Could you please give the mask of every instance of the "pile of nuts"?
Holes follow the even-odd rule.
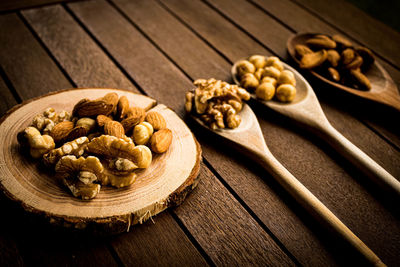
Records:
[[[278,100],[282,102],[289,102],[293,101],[296,95],[296,82],[294,74],[288,70],[284,70],[284,66],[278,57],[271,56],[267,58],[260,55],[253,55],[248,58],[248,60],[241,60],[236,63],[236,75],[242,87],[252,93],[254,92],[257,98],[268,101],[275,97]]]
[[[250,100],[250,94],[244,89],[236,85],[232,85],[222,81],[212,78],[207,80],[201,78],[193,82],[196,88],[186,93],[186,97],[185,108],[187,113],[192,113],[197,116],[207,125],[214,130],[220,128],[222,129],[227,127],[232,129],[238,127],[241,121],[241,117],[237,114],[242,110],[243,104],[242,100]]]
[[[305,44],[297,44],[295,47],[296,54],[300,61],[300,67],[306,69],[311,69],[323,76],[335,82],[340,82],[341,84],[363,90],[370,90],[371,86],[370,82],[364,73],[374,63],[374,57],[371,51],[365,47],[354,47],[352,43],[341,35],[334,35],[330,37],[326,35],[318,34],[307,40],[306,40]]]
[[[58,113],[52,108],[48,108],[41,114],[34,117],[31,125],[17,135],[18,140],[22,147],[28,149],[33,158],[42,159],[44,164],[55,169],[56,176],[71,192],[74,196],[85,200],[92,199],[99,193],[101,186],[110,185],[119,188],[131,185],[137,178],[137,170],[147,168],[152,162],[152,153],[163,153],[167,151],[172,141],[172,132],[166,126],[166,122],[163,116],[155,111],[146,112],[143,108],[130,106],[126,96],[119,97],[117,93],[108,93],[104,97],[94,100],[82,99],[75,105],[71,115],[65,111]]]

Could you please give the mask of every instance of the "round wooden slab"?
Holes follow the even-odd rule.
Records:
[[[7,196],[18,202],[29,212],[42,215],[54,223],[68,227],[79,228],[86,228],[92,231],[103,231],[109,233],[115,233],[129,230],[130,226],[137,223],[141,223],[169,207],[181,204],[186,195],[197,185],[197,177],[199,172],[201,155],[201,149],[188,127],[174,112],[163,105],[156,105],[156,101],[148,97],[123,90],[95,88],[86,89],[72,89],[49,94],[18,105],[7,113],[0,121],[0,187]],[[149,168],[139,172],[136,182],[131,186],[119,189],[103,185],[96,198],[90,201],[84,201],[76,198],[55,179],[52,172],[44,169],[38,160],[33,160],[27,155],[22,154],[17,139],[17,133],[29,125],[35,115],[42,112],[48,107],[52,107],[59,112],[63,110],[72,111],[73,106],[82,98],[96,99],[110,92],[116,92],[120,96],[124,95],[128,97],[130,104],[157,111],[163,115],[166,120],[168,128],[172,130],[173,138],[171,145],[165,154],[153,154],[153,160]]]

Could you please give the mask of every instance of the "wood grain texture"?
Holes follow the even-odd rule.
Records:
[[[63,188],[58,185],[52,173],[47,173],[37,170],[38,166],[23,156],[19,150],[16,135],[19,131],[29,125],[37,111],[50,106],[59,111],[72,109],[73,105],[83,98],[94,99],[108,92],[115,92],[128,97],[129,102],[147,110],[154,105],[155,101],[147,97],[125,91],[98,89],[81,89],[60,92],[39,98],[15,109],[1,123],[0,128],[2,133],[3,155],[1,159],[1,186],[4,192],[12,199],[18,202],[29,212],[45,215],[51,222],[73,228],[84,229],[99,228],[106,232],[116,232],[129,231],[130,226],[145,221],[170,206],[179,205],[185,197],[189,187],[189,193],[196,185],[201,151],[188,128],[173,112],[161,104],[151,109],[163,115],[167,122],[167,127],[172,130],[173,140],[171,145],[166,153],[153,157],[152,164],[146,169],[138,173],[138,177],[133,185],[127,188],[115,189],[108,187],[104,187],[96,198],[89,202],[82,201],[73,197]]]
[[[128,33],[124,35],[125,39],[118,39],[124,44],[129,44],[136,43],[137,49],[134,53],[151,55],[153,62],[160,62],[162,59],[157,52],[153,53],[153,49],[144,38],[134,32],[131,34],[132,30],[118,18],[118,14],[109,6],[100,2],[90,3],[71,4],[70,7],[85,24],[102,43],[107,43],[106,47],[113,56],[119,60],[125,61],[125,59],[129,54],[120,48],[111,37],[120,33],[119,31],[107,32],[99,31],[103,27],[111,27],[123,30]],[[213,238],[209,242],[205,241],[207,249],[204,249],[208,255],[213,254],[212,259],[220,257],[228,258],[230,257],[237,258],[236,254],[247,254],[239,241],[235,246],[236,240],[247,240],[248,235],[254,236],[236,222],[231,226],[220,221],[210,221],[206,216],[202,216],[191,223],[194,225],[204,225],[204,230],[197,230],[193,236],[197,241],[199,238],[206,239],[213,232],[213,228],[218,227],[231,245],[228,248],[223,241],[218,240],[218,236],[213,233]],[[166,92],[174,92],[174,94],[162,94],[153,90],[155,84],[147,84],[147,79],[142,78],[138,73],[145,71],[147,61],[138,55],[132,55],[135,56],[135,64],[123,64],[128,73],[135,73],[135,79],[140,85],[143,83],[147,85],[145,89],[150,95],[159,94],[160,101],[173,105],[178,110],[183,110],[183,104],[182,97],[188,88],[192,86],[188,79],[175,73],[178,70],[174,67],[168,70],[160,69],[158,74],[162,81],[166,81],[162,88]],[[214,207],[207,212],[214,214],[224,214],[231,209],[232,204],[230,200],[222,204],[215,207],[211,204],[221,198],[219,191],[224,191],[223,185],[218,185],[214,190],[216,192],[209,197],[203,197],[199,195],[202,204],[195,205],[207,205],[207,209]],[[176,83],[188,84],[186,86],[178,88],[174,87]],[[109,22],[114,22],[110,25],[103,25],[104,17]],[[265,236],[259,227],[255,234]],[[252,220],[250,216],[245,213],[243,220]],[[185,202],[180,208],[184,210],[189,208]],[[230,234],[237,229],[243,229],[237,232],[236,237]],[[262,244],[257,244],[253,246],[265,246]],[[254,237],[258,243],[260,239]],[[167,82],[169,77],[172,83]],[[193,229],[188,230],[193,234]],[[204,248],[203,241],[200,245]],[[173,80],[178,78],[181,77],[180,80]],[[194,193],[198,192],[199,188]],[[157,83],[160,81],[153,81]]]
[[[22,13],[57,60],[73,80],[78,87],[101,87],[131,89],[137,91],[132,84],[121,72],[118,68],[73,19],[60,5],[22,11]]]
[[[65,2],[65,0],[15,0],[4,0],[0,2],[0,11],[7,11],[20,9],[36,7],[39,6],[52,4],[61,2]]]
[[[247,213],[244,209],[232,196],[227,190],[205,166],[203,166],[200,173],[200,177],[199,187],[187,198],[189,200],[175,210],[176,213],[188,229],[207,253],[216,265],[229,265],[233,264],[246,265],[261,265],[292,266],[294,264],[278,247],[262,229],[253,218],[249,217]],[[229,202],[229,208],[226,207]]]
[[[320,83],[314,81],[313,86],[320,98],[332,99],[326,103],[332,102],[341,103],[340,108],[355,115],[365,123],[377,130],[381,134],[400,149],[400,128],[393,124],[391,118],[399,114],[391,109],[384,109],[379,105],[375,105],[368,102],[358,100],[346,94],[337,94],[335,90]],[[316,17],[311,13],[300,6],[289,0],[276,1],[266,0],[253,0],[261,8],[281,21],[296,32],[321,32],[329,34],[341,34],[345,36],[355,43],[361,44],[350,35],[340,32],[332,26]],[[389,73],[398,86],[400,85],[400,71],[384,61],[377,59]]]
[[[106,1],[92,1],[90,2],[75,3],[68,5],[75,13],[78,18],[86,25],[89,30],[103,45],[107,50],[150,97],[161,101],[180,115],[183,116],[182,101],[185,91],[193,86],[190,81],[169,59],[138,31],[135,27],[130,24],[113,8]],[[165,93],[169,90],[175,93]]]
[[[17,16],[16,14],[0,15],[0,38],[3,42],[0,42],[0,61],[4,71],[16,90],[23,100],[25,100],[53,91],[71,87],[71,85],[46,52]]]
[[[17,102],[7,86],[6,85],[3,79],[0,78],[0,99],[2,99],[2,101],[0,103],[0,117],[4,115],[6,112],[8,110],[17,104]]]
[[[383,204],[376,202],[370,194],[372,189],[368,183],[362,181],[362,175],[356,174],[340,159],[334,159],[344,166],[340,168],[338,165],[329,171],[330,175],[323,173],[323,170],[330,170],[324,165],[331,165],[327,155],[323,156],[319,161],[315,161],[315,148],[310,149],[309,145],[301,147],[308,143],[303,140],[289,138],[290,141],[282,143],[285,138],[279,138],[283,134],[274,129],[275,134],[272,134],[271,125],[264,134],[267,140],[271,140],[271,152],[279,158],[291,171],[296,172],[295,176],[300,177],[304,184],[314,192],[330,207],[336,206],[336,214],[340,214],[340,218],[346,217],[346,220],[352,221],[351,225],[357,225],[357,220],[352,218],[358,218],[362,216],[366,218],[370,216],[374,217],[375,212],[383,213],[377,208]],[[208,40],[215,39],[213,45],[221,47],[220,51],[225,54],[232,53],[232,47],[224,48],[217,39],[233,38],[235,31],[228,31],[228,26],[217,36],[212,36],[208,29],[203,28],[202,24],[216,25],[220,29],[219,23],[225,23],[224,20],[216,18],[219,16],[214,15],[213,11],[205,7],[201,8],[198,6],[203,6],[201,3],[191,4],[187,2],[181,2],[168,1],[164,3],[176,14],[187,23],[203,37]],[[329,120],[345,122],[346,128],[342,133],[347,132],[346,137],[352,137],[353,135],[368,136],[368,139],[377,137],[361,124],[356,121],[347,114],[341,115],[340,111],[332,111],[326,112]],[[397,163],[393,165],[390,161],[394,158],[387,159],[387,148],[397,154],[396,150],[391,149],[388,144],[381,140],[379,142],[385,145],[386,149],[381,150],[379,145],[373,148],[373,153],[366,152],[370,155],[376,155],[376,152],[380,150],[381,157],[376,156],[373,158],[380,163],[386,157],[386,162],[383,166],[396,176],[398,175]],[[375,233],[374,238],[367,232],[371,227],[364,228],[364,233],[363,240],[369,239],[371,241],[364,241],[368,244],[374,243],[374,239],[382,237],[380,233],[383,229],[378,226],[379,222],[373,223],[368,218],[367,223],[375,224],[374,229]],[[393,209],[389,206],[384,215],[379,220],[387,224],[389,219],[390,223],[393,230],[399,226],[395,224],[394,216],[389,213]],[[361,199],[362,203],[374,203],[368,205],[370,209],[369,215],[362,215],[364,211],[358,211],[354,208],[354,204]],[[362,150],[369,149],[371,152],[371,142],[375,142],[380,139],[373,141],[365,141],[364,137],[359,139],[351,138],[352,141],[356,140],[358,145],[363,142]],[[295,145],[297,149],[290,150],[299,152],[288,155],[286,150],[282,149],[285,145],[291,147]],[[353,204],[341,206],[338,206],[337,198],[344,199],[349,202],[353,202]],[[386,254],[387,258],[394,257],[394,251],[390,252],[383,250],[379,248],[381,255]],[[268,114],[269,119],[274,119],[275,115],[263,110],[263,114]],[[236,38],[236,43],[242,42],[241,33]],[[360,181],[368,189],[368,193],[359,185]],[[341,185],[337,184],[338,178],[333,177],[340,177],[341,182],[346,181]],[[309,157],[302,159],[302,155],[309,155],[313,155],[311,160]],[[395,245],[397,236],[389,242]],[[354,178],[349,177],[345,172],[352,173]],[[372,250],[376,251],[379,241]],[[282,121],[277,124],[283,124],[282,119],[278,117],[277,119]],[[211,21],[204,22],[201,20],[208,20],[212,17]],[[350,215],[349,209],[356,214]],[[253,54],[252,50],[249,49],[248,54]],[[322,145],[316,139],[312,141]],[[327,188],[333,192],[335,193],[328,193]],[[362,129],[356,130],[356,126]],[[345,166],[346,172],[342,171]],[[298,164],[300,159],[301,165]],[[327,187],[322,186],[324,183]],[[328,115],[332,112],[332,116]],[[331,186],[336,183],[336,186]],[[291,163],[293,167],[290,167]],[[351,229],[355,229],[350,226]]]
[[[32,259],[36,262],[40,263],[40,259],[34,256],[40,254],[42,258],[42,262],[50,256],[44,255],[43,251],[46,251],[48,245],[45,238],[44,242],[31,247],[31,249],[25,249],[23,254],[24,258]],[[44,89],[46,90],[47,86],[49,86],[49,90],[57,89],[59,87],[51,88],[53,81],[58,81],[62,85],[63,79],[66,80],[64,76],[53,75],[49,75],[49,77],[41,78],[42,82],[41,87],[34,87],[31,95],[39,95],[45,93]],[[11,76],[15,78],[12,81],[18,84],[21,81],[17,78],[26,78],[28,84],[33,81],[38,76],[23,76],[19,75],[21,69],[24,69],[24,65],[21,66],[21,62],[15,58],[10,60],[10,62],[14,59],[14,64],[18,66],[12,69],[16,72]],[[75,256],[70,252],[73,247],[72,244],[76,241],[71,241],[70,247],[58,250],[55,257],[61,258],[67,262],[74,259]],[[49,59],[46,55],[43,59],[37,59],[36,64],[34,71],[40,74],[42,73],[49,74],[49,70],[47,69],[52,67],[45,64]],[[160,227],[155,229],[154,229],[148,233],[148,238],[160,238],[168,239],[164,230]],[[181,243],[177,244],[177,252],[180,246],[190,247],[191,252],[186,255],[188,257],[197,253],[196,248],[188,241],[185,242],[181,241]],[[73,25],[69,27],[69,33],[74,37],[82,35],[81,33],[82,29]],[[18,58],[23,58],[30,57],[30,51],[36,51],[33,46],[29,49],[25,49],[19,53]],[[125,82],[127,78],[119,72],[107,70],[103,71],[107,73],[113,73],[116,77],[111,77]],[[28,240],[35,240],[36,237],[25,233],[25,237],[17,240],[19,244],[24,244]],[[111,83],[112,79],[108,77],[100,77],[92,74],[91,78],[96,78],[101,80],[93,80],[92,84],[96,83],[100,83],[103,78]],[[108,248],[104,253],[101,249],[98,254],[103,254],[98,256],[91,254],[87,254],[87,258],[94,257],[101,259],[103,255],[109,255]],[[118,242],[123,249],[126,243],[130,242],[128,237],[121,236]],[[90,67],[90,62],[88,59],[92,55],[80,54],[80,61],[77,63],[88,62]],[[68,75],[75,81],[79,81],[79,75],[86,75],[86,73],[80,72],[75,72],[76,76],[72,76],[70,72]],[[84,44],[89,46],[86,48],[82,48],[88,51],[93,50],[93,42],[86,42],[80,42],[81,45]],[[163,225],[163,226],[176,232],[183,231],[179,228],[175,229],[177,225]],[[104,64],[100,64],[102,68],[115,68],[114,64],[107,64],[108,60]],[[107,241],[102,240],[102,246],[107,247]],[[70,83],[64,83],[68,85],[62,86],[60,88],[71,87]],[[64,58],[59,57],[60,60],[66,59],[66,61],[70,60],[68,57]],[[29,94],[26,96],[21,96],[25,99],[29,99]],[[171,258],[176,256],[170,250]],[[73,53],[75,53],[78,48],[72,47],[68,48],[75,49]],[[82,254],[80,258],[81,261],[85,262],[82,258],[84,254]],[[78,34],[74,33],[75,29],[79,32]],[[64,46],[60,45],[61,48],[68,49]],[[69,15],[62,13],[64,17]],[[58,49],[53,47],[48,47],[52,49]],[[9,30],[14,29],[10,26]],[[150,244],[149,250],[152,251]],[[69,252],[71,255],[66,257]],[[65,65],[62,61],[59,63]],[[82,248],[84,252],[87,249]],[[55,18],[51,18],[52,20],[56,20]],[[18,47],[12,49],[20,49]],[[120,260],[124,262],[124,258]],[[99,62],[98,59],[94,62]],[[24,42],[29,44],[31,42]],[[20,24],[16,24],[17,27]],[[19,35],[19,32],[15,33]],[[38,61],[41,64],[37,64]],[[169,240],[167,243],[171,243]],[[67,258],[71,256],[73,258]],[[40,53],[40,51],[35,53]]]
[[[172,213],[167,211],[158,215],[154,219],[154,223],[150,220],[143,224],[136,227],[128,233],[111,238],[110,241],[119,257],[123,259],[125,266],[149,266],[153,265],[162,266],[207,266],[207,263],[198,251],[193,248],[188,238],[170,215]],[[153,233],[164,233],[157,236]]]
[[[343,0],[330,2],[330,4],[326,5],[319,1],[309,0],[295,0],[300,4],[311,10],[320,17],[351,35],[362,42],[367,46],[372,47],[374,51],[383,56],[393,64],[399,66],[400,64],[400,56],[397,48],[400,41],[400,33],[392,29],[376,19],[371,17],[350,3]]]
[[[148,1],[135,2],[123,1],[117,1],[116,3],[135,24],[154,40],[157,40],[157,45],[165,49],[171,58],[193,77],[200,77],[197,71],[197,56],[189,51],[202,51],[205,44],[200,42],[191,43],[193,36],[183,25],[177,23],[166,10],[157,8],[157,15],[159,20],[155,21],[151,15],[155,7]],[[330,257],[322,248],[318,241],[311,234],[307,228],[298,226],[299,223],[295,217],[282,201],[278,200],[276,194],[267,186],[262,186],[259,184],[251,189],[262,187],[256,194],[247,194],[247,197],[241,196],[248,201],[248,196],[253,196],[255,202],[259,203],[251,208],[256,210],[256,214],[261,217],[269,228],[273,228],[272,232],[279,231],[279,238],[301,262],[308,262],[312,261],[315,264],[325,261]],[[209,149],[204,153],[207,159],[211,158],[212,166],[218,168],[219,173],[223,172],[222,178],[229,180],[229,184],[235,184],[234,189],[238,191],[240,182],[244,179],[253,179],[252,175],[246,172],[242,172],[237,178],[235,174],[230,180],[231,174],[227,174],[222,170],[229,169],[235,169],[234,165],[229,165],[228,158],[220,159],[221,153],[214,150]],[[222,64],[213,68],[209,65],[206,72],[202,71],[207,77],[215,77],[214,74],[219,75],[222,69],[225,71],[230,69],[230,64],[224,61]],[[172,38],[166,38],[163,32],[170,32],[170,24],[174,25],[173,31],[180,36],[179,40],[186,40],[185,42],[177,41]],[[289,217],[284,219],[275,215],[267,219],[262,216],[267,211]],[[219,56],[216,57],[215,53],[208,53],[203,56],[212,59],[216,62],[220,62]],[[299,243],[293,244],[289,242],[294,239],[301,240],[302,252],[297,250]],[[175,53],[168,47],[177,47],[179,46],[181,53]],[[286,229],[292,229],[292,231],[280,231],[277,227],[282,227]],[[317,256],[313,255],[313,251],[318,251]],[[204,140],[203,147],[205,144],[211,140]],[[185,44],[183,47],[177,44]],[[199,65],[204,65],[200,61]],[[309,251],[309,253],[304,253],[304,251]],[[264,202],[268,199],[268,203]]]

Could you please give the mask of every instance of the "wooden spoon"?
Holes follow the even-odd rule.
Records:
[[[400,97],[398,89],[396,85],[386,70],[382,67],[380,63],[375,60],[371,67],[365,74],[370,81],[372,86],[371,90],[367,91],[356,89],[337,83],[326,78],[314,71],[310,69],[310,73],[324,82],[329,84],[332,86],[358,96],[378,102],[392,107],[399,111],[400,111]],[[295,46],[298,44],[305,44],[306,41],[316,35],[318,35],[314,33],[301,33],[303,34],[298,34],[288,39],[287,44],[287,48],[289,53],[294,60],[298,63],[300,63],[299,59],[296,57]]]
[[[284,103],[276,101],[264,101],[257,99],[261,103],[274,110],[299,122],[307,128],[325,140],[348,160],[355,165],[369,177],[386,189],[395,193],[397,197],[400,197],[400,182],[390,174],[366,154],[354,145],[334,128],[329,122],[326,117],[312,88],[302,75],[298,73],[295,69],[284,63],[283,64],[285,68],[293,72],[295,76],[297,93],[293,102],[288,103]],[[237,79],[236,70],[236,63],[232,67],[232,76],[235,83],[240,84]],[[256,97],[253,93],[251,98],[256,99]]]
[[[274,157],[268,148],[263,137],[259,124],[255,115],[249,106],[244,104],[240,114],[242,121],[238,128],[232,129],[218,129],[213,132],[228,140],[258,163],[270,173],[280,184],[284,188],[307,210],[314,216],[328,227],[328,229],[332,229],[364,256],[369,262],[377,266],[385,266],[383,262],[348,228],[320,201],[302,184]],[[198,118],[193,116],[194,120],[207,129],[213,131],[208,127]]]

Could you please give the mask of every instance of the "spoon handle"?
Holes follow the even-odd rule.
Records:
[[[374,266],[386,266],[372,250],[368,247],[344,224],[316,197],[300,182],[268,151],[264,154],[257,153],[255,158],[291,195],[293,197],[308,211],[321,222],[326,224],[327,228],[332,230],[338,234],[342,238],[348,242]]]
[[[331,125],[327,124],[322,130],[324,130],[321,133],[326,141],[330,144],[340,153],[348,160],[356,166],[368,176],[377,183],[381,185],[386,189],[395,193],[397,197],[400,197],[400,182],[366,154],[347,139],[340,133]]]

